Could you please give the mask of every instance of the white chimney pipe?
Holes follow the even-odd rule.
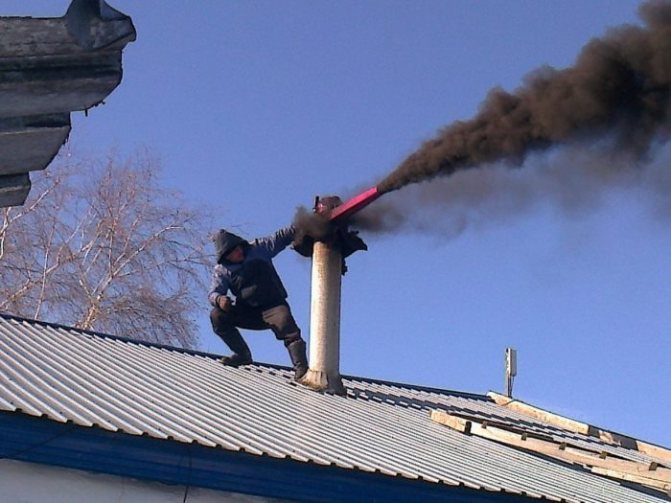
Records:
[[[301,380],[303,384],[313,389],[321,391],[331,391],[342,396],[346,393],[339,371],[340,345],[340,317],[342,262],[342,254],[337,244],[315,241],[312,258],[311,306],[309,370]]]

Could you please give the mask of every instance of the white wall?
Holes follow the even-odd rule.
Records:
[[[158,483],[147,482],[126,478],[9,460],[0,460],[0,502],[5,503],[172,503],[183,503],[186,490],[185,486],[174,486]],[[252,503],[279,502],[270,499],[202,489],[190,487],[188,491],[186,503],[210,503],[219,502]]]

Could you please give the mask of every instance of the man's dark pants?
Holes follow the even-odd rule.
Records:
[[[279,305],[267,308],[256,308],[242,304],[233,305],[229,311],[225,312],[217,307],[213,308],[210,314],[210,318],[214,332],[225,342],[234,353],[242,354],[249,350],[237,328],[256,330],[271,329],[277,339],[283,341],[285,347],[296,341],[301,339],[301,333],[292,315],[288,304],[284,303]]]

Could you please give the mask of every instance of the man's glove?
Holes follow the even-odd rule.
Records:
[[[220,309],[225,312],[231,311],[230,310],[232,306],[232,302],[230,298],[228,296],[224,295],[220,295],[217,299],[217,304]]]

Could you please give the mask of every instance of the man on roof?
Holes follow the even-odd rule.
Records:
[[[277,231],[274,235],[249,242],[237,235],[222,229],[213,236],[217,262],[214,268],[212,282],[208,298],[213,307],[210,316],[213,330],[230,348],[232,354],[221,359],[224,365],[236,367],[252,363],[251,351],[240,333],[239,328],[254,330],[271,329],[278,340],[282,341],[287,349],[293,366],[295,380],[300,380],[308,370],[306,346],[286,300],[288,295],[271,260],[294,240],[295,228],[291,226]]]

